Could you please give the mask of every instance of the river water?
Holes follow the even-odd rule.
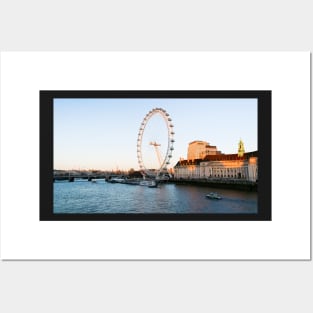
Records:
[[[156,213],[160,214],[171,213],[212,213],[216,214],[231,213],[257,213],[257,192],[251,192],[198,186],[167,184],[163,184],[156,188],[149,188],[144,186],[120,184],[118,183],[113,184],[102,180],[98,180],[94,183],[83,180],[74,182],[58,181],[53,184],[54,190],[54,200],[53,207],[54,213],[87,213],[91,214],[102,213]],[[219,193],[223,198],[222,200],[214,200],[206,198],[205,195],[211,191]]]

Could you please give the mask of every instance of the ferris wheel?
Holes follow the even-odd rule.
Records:
[[[145,176],[154,176],[158,178],[163,174],[167,173],[167,167],[170,163],[172,157],[172,153],[174,149],[173,145],[175,140],[174,139],[174,133],[172,121],[169,114],[165,110],[161,108],[154,108],[147,113],[144,118],[140,126],[138,134],[137,143],[137,156],[140,169],[141,173]],[[156,152],[159,164],[159,168],[158,168],[153,171],[151,169],[147,169],[144,162],[143,157],[142,149],[143,141],[143,136],[147,125],[150,119],[156,115],[160,115],[164,119],[167,130],[167,145],[165,157],[163,158],[158,148],[161,145],[155,141],[150,143],[150,145],[154,146],[155,152]]]

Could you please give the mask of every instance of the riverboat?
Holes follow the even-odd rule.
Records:
[[[150,188],[156,188],[157,186],[157,182],[154,180],[144,180],[140,181],[139,185],[144,186],[146,186]]]
[[[221,200],[222,198],[218,193],[214,192],[210,192],[210,193],[206,195],[207,198],[217,200]]]
[[[114,183],[122,183],[126,180],[123,178],[117,177],[113,177],[109,179],[108,178],[107,182]]]

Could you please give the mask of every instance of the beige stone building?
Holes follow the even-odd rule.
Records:
[[[188,149],[187,160],[182,159],[174,166],[175,178],[180,179],[207,179],[230,180],[243,180],[256,182],[258,178],[258,153],[257,151],[245,153],[243,141],[241,139],[238,146],[238,154],[223,154],[219,151],[218,151],[216,146],[212,146],[208,143],[204,141],[194,141],[189,144]]]
[[[209,155],[202,159],[188,160],[182,160],[177,163],[174,168],[175,174],[175,178],[180,179],[221,179],[226,180],[235,179],[239,179],[256,182],[258,178],[258,154],[256,150],[255,152],[244,153],[242,157],[239,157],[238,154],[231,154]]]
[[[211,146],[208,142],[204,141],[194,141],[190,143],[189,144],[188,148],[187,159],[190,160],[201,159],[208,155],[214,155],[221,154],[221,152],[219,151],[217,151],[217,147],[215,146]]]

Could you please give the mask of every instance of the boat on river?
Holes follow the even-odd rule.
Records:
[[[157,182],[154,180],[144,180],[140,181],[139,185],[144,186],[146,186],[150,188],[156,188],[157,186]]]
[[[158,181],[157,181],[153,179],[139,179],[135,178],[135,179],[130,178],[126,178],[118,176],[114,176],[107,179],[106,180],[107,182],[112,183],[116,183],[133,185],[137,185],[144,186],[152,188],[154,188],[158,186]]]
[[[118,177],[113,177],[109,179],[108,178],[107,182],[114,183],[122,183],[126,180],[124,178]]]
[[[222,198],[218,193],[214,192],[210,192],[209,194],[206,194],[206,197],[210,199],[219,200],[223,199]]]

